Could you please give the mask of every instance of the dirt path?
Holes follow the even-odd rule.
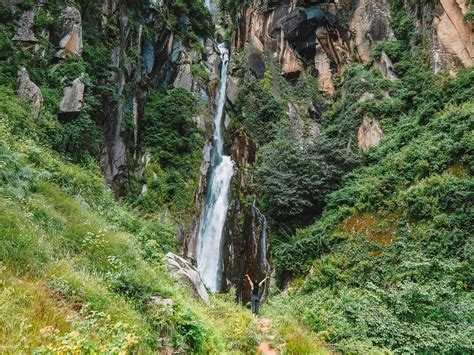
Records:
[[[257,353],[261,355],[276,355],[276,351],[271,348],[269,343],[266,341],[262,341],[259,346],[258,349]]]
[[[257,350],[257,354],[264,355],[277,355],[276,351],[271,347],[270,342],[276,337],[272,333],[272,324],[271,320],[267,319],[261,319],[259,318],[255,320],[257,331],[263,336],[263,340],[260,343]]]

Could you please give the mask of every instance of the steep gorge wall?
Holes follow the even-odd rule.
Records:
[[[142,147],[140,136],[147,128],[143,118],[146,104],[151,94],[165,85],[179,87],[196,93],[203,106],[208,104],[207,84],[191,75],[190,65],[201,62],[202,56],[213,55],[212,47],[209,53],[200,54],[188,48],[175,29],[171,29],[165,23],[165,16],[172,1],[149,1],[134,3],[116,0],[106,0],[94,3],[83,1],[68,3],[61,1],[37,1],[27,6],[20,1],[3,0],[1,5],[3,17],[1,21],[9,41],[2,45],[4,59],[11,64],[3,70],[17,71],[21,65],[26,66],[19,81],[25,83],[18,93],[26,98],[35,96],[27,91],[32,90],[39,94],[54,87],[55,96],[48,93],[50,103],[48,110],[57,114],[60,121],[73,124],[84,115],[90,116],[102,133],[103,139],[102,144],[90,141],[92,153],[100,155],[100,162],[107,185],[113,188],[117,197],[124,196],[126,180],[133,176],[139,179],[150,160],[148,152]],[[56,82],[50,81],[48,72],[56,71],[66,73]],[[213,128],[201,118],[199,125],[209,133]],[[80,63],[84,68],[80,71],[72,68],[73,62]],[[181,17],[179,25],[192,30]],[[74,78],[68,79],[68,71],[73,71]],[[39,110],[41,100],[36,99]]]
[[[318,1],[270,1],[263,5],[259,2],[241,7],[232,42],[233,58],[244,52],[246,56],[245,61],[255,78],[264,82],[267,77],[283,76],[290,85],[296,85],[305,71],[318,79],[320,91],[324,94],[326,104],[332,104],[331,96],[340,87],[344,71],[350,64],[361,63],[371,65],[390,81],[398,79],[391,59],[385,51],[373,58],[372,53],[378,43],[384,41],[396,41],[400,28],[391,28],[394,21],[392,11],[406,12],[414,26],[409,40],[414,48],[416,44],[423,43],[431,58],[430,63],[434,73],[444,69],[454,73],[461,68],[466,68],[474,63],[472,26],[463,19],[467,7],[463,1],[443,0],[437,3],[415,4],[384,0],[361,0],[355,3],[346,1],[331,1],[322,3]],[[232,192],[232,204],[229,212],[225,267],[225,272],[228,282],[224,287],[236,286],[239,299],[245,300],[248,290],[242,276],[248,272],[257,279],[262,278],[266,271],[258,264],[260,225],[253,212],[251,200],[259,197],[259,188],[252,179],[252,170],[259,158],[259,145],[255,143],[247,132],[233,129],[231,119],[228,146],[237,165],[237,171]],[[286,112],[292,133],[303,149],[321,134],[320,118],[322,109],[320,103],[290,101]],[[360,150],[365,151],[383,139],[383,127],[376,117],[363,116],[354,132]],[[232,112],[238,99],[239,83],[243,80],[235,63],[231,67],[228,82],[228,112]],[[272,94],[277,101],[282,102],[282,86],[273,79],[271,86]],[[367,91],[358,100],[362,102],[380,94]],[[352,144],[350,137],[346,144],[349,150]],[[274,73],[276,67],[280,72]],[[417,55],[414,49],[412,55]]]
[[[337,2],[297,1],[278,2],[278,6],[271,1],[265,9],[257,5],[251,5],[242,9],[241,20],[237,28],[237,35],[234,45],[237,50],[249,44],[251,53],[249,60],[257,76],[262,76],[262,66],[258,67],[261,60],[257,57],[269,56],[277,60],[281,66],[281,74],[291,80],[297,78],[303,67],[310,66],[319,79],[321,90],[328,94],[334,93],[334,77],[343,71],[345,65],[356,62],[366,63],[372,61],[370,54],[377,41],[394,41],[396,37],[391,26],[391,6],[389,0],[361,0],[353,4],[346,1]],[[404,8],[410,15],[422,39],[429,47],[432,53],[432,66],[435,71],[445,68],[455,70],[459,67],[469,67],[474,61],[474,34],[469,22],[463,19],[468,9],[465,1],[443,0],[437,3],[417,4],[404,3]]]

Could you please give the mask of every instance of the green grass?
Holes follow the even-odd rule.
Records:
[[[170,277],[163,267],[163,255],[172,248],[177,225],[164,214],[156,213],[145,218],[139,216],[114,200],[110,192],[106,190],[99,170],[92,162],[82,166],[67,163],[46,145],[41,144],[37,132],[41,132],[40,122],[33,120],[26,122],[30,113],[28,106],[17,100],[11,91],[2,88],[0,99],[0,347],[9,352],[19,351],[44,353],[59,352],[133,352],[148,353],[168,349],[183,353],[201,353],[252,352],[258,343],[250,312],[238,306],[229,298],[214,297],[211,305],[206,306],[196,299],[188,287]],[[173,299],[173,308],[169,310],[147,305],[152,296]]]

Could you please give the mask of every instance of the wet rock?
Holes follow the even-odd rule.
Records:
[[[144,46],[143,51],[144,60],[145,68],[147,74],[151,74],[153,70],[155,59],[155,47],[153,42],[151,41],[147,41]]]
[[[201,175],[206,176],[207,176],[208,170],[210,166],[211,160],[211,155],[212,147],[210,143],[206,142],[203,149],[203,158],[200,169]]]
[[[18,93],[19,97],[27,100],[31,102],[34,107],[38,109],[42,107],[43,101],[43,97],[40,88],[36,84],[32,82],[26,69],[26,68],[22,67],[18,73]]]
[[[172,253],[168,253],[166,256],[166,266],[173,276],[183,279],[193,289],[195,293],[204,303],[209,304],[209,296],[199,273],[195,267],[191,265],[191,263],[184,259]]]
[[[64,58],[70,55],[82,55],[83,48],[82,25],[81,13],[76,7],[69,6],[64,8],[59,18],[59,23],[61,31],[60,36],[61,39],[59,43],[60,50],[54,55],[58,58]]]
[[[82,78],[78,78],[73,81],[71,85],[65,88],[64,91],[63,97],[60,103],[59,113],[61,117],[66,119],[76,117],[81,111],[83,102],[85,85],[82,81]]]
[[[231,120],[230,116],[226,113],[225,112],[224,125],[225,129],[228,129],[230,124]]]
[[[358,130],[358,142],[359,146],[363,151],[367,151],[371,147],[378,144],[383,137],[383,132],[379,125],[378,121],[374,119],[365,116],[362,123]]]
[[[35,35],[32,29],[33,27],[36,14],[36,10],[28,10],[23,13],[21,17],[15,30],[15,34],[12,39],[13,41],[32,42],[39,42]]]

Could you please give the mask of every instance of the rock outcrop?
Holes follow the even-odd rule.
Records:
[[[397,79],[397,75],[396,75],[394,70],[392,61],[391,60],[385,52],[382,52],[380,58],[375,59],[374,64],[382,74],[384,77],[392,81]]]
[[[394,40],[395,37],[389,23],[390,13],[388,1],[384,0],[361,0],[358,5],[353,8],[344,3],[320,3],[296,1],[288,2],[277,5],[268,5],[268,11],[263,11],[255,5],[251,5],[245,9],[242,16],[243,20],[236,37],[236,47],[241,48],[248,44],[251,49],[250,65],[257,77],[262,77],[261,72],[256,71],[256,53],[277,59],[283,74],[289,81],[297,79],[302,69],[311,66],[314,74],[318,77],[322,91],[328,95],[334,93],[334,86],[333,79],[335,75],[342,73],[345,65],[353,61],[370,62],[370,53],[375,42],[381,40]]]
[[[60,32],[59,51],[54,55],[58,58],[64,58],[71,55],[76,55],[81,56],[83,49],[82,22],[80,10],[72,6],[67,6],[62,12],[59,18]]]
[[[462,1],[450,0],[441,0],[438,2],[429,2],[421,5],[416,3],[405,2],[405,8],[410,15],[417,32],[421,35],[423,42],[429,45],[432,56],[432,68],[436,72],[446,68],[454,74],[460,66],[466,68],[474,64],[474,33],[472,28],[468,22],[463,19],[467,11],[466,3]]]
[[[204,285],[202,281],[199,273],[195,267],[191,265],[191,263],[184,259],[172,253],[168,253],[166,256],[166,265],[171,274],[183,280],[193,289],[195,293],[204,303],[209,304],[209,296]]]
[[[300,117],[299,110],[297,106],[289,101],[287,114],[289,119],[290,131],[293,138],[298,144],[301,149],[305,149],[308,145],[312,144],[314,140],[321,134],[321,128],[317,123],[313,122],[305,124],[304,120]]]
[[[354,12],[350,23],[350,27],[353,34],[351,38],[351,45],[352,49],[358,56],[360,61],[364,63],[370,61],[370,53],[375,42],[382,40],[394,40],[395,37],[390,26],[390,8],[388,0],[359,0]]]
[[[16,28],[14,37],[12,39],[13,41],[32,42],[38,42],[38,41],[33,30],[33,27],[36,15],[36,9],[23,12]]]
[[[235,105],[237,97],[237,89],[239,80],[237,77],[229,76],[228,75],[227,84],[227,89],[226,93],[228,101],[233,105]]]
[[[191,68],[190,64],[183,64],[185,65],[181,65],[177,76],[174,82],[173,86],[175,87],[182,88],[190,92],[193,90],[194,79],[192,74],[191,72]]]
[[[383,132],[379,125],[378,121],[374,119],[370,118],[366,116],[363,121],[358,130],[358,142],[359,146],[363,151],[367,151],[371,147],[378,144],[383,137]]]
[[[18,73],[18,93],[19,97],[31,102],[33,106],[37,109],[41,108],[43,101],[43,97],[40,88],[33,82],[31,80],[27,71],[25,67],[21,67]]]
[[[72,84],[64,89],[64,94],[59,106],[59,114],[61,118],[68,119],[77,116],[81,111],[84,98],[84,92],[85,86],[83,82],[82,78],[76,78],[72,83]]]
[[[453,70],[459,62],[466,68],[474,63],[474,33],[470,25],[464,19],[464,15],[466,11],[466,6],[461,2],[454,0],[440,0],[440,5],[443,11],[441,15],[433,20],[433,25],[437,35],[437,38],[443,50],[446,62],[448,62]]]

